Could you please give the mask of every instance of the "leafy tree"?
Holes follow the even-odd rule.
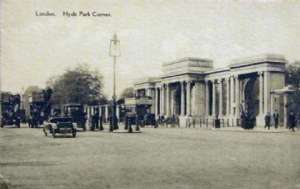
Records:
[[[287,69],[286,80],[287,78],[287,83],[288,85],[292,85],[296,90],[297,91],[290,95],[289,101],[289,105],[290,109],[295,110],[293,111],[299,112],[300,110],[300,89],[299,91],[300,85],[300,63],[299,61],[288,65]]]
[[[300,61],[296,62],[292,64],[289,64],[287,68],[287,84],[292,85],[296,88],[298,89],[300,86]]]
[[[97,104],[105,100],[102,89],[103,87],[102,79],[103,79],[102,75],[97,71],[91,71],[87,64],[79,64],[76,68],[72,69],[68,69],[65,73],[61,75],[56,77],[50,78],[47,85],[51,88],[53,93],[52,98],[53,103],[58,104],[72,103],[89,104]]]

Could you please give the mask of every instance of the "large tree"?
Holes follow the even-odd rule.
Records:
[[[298,60],[297,62],[287,65],[287,83],[288,85],[292,85],[296,90],[296,92],[295,92],[290,96],[289,105],[292,110],[299,112],[300,110],[300,89],[299,91],[300,85],[300,63]]]
[[[297,88],[300,88],[300,61],[298,61],[288,65],[287,68],[287,83],[290,85],[292,85]]]
[[[55,77],[49,79],[48,85],[53,91],[52,101],[56,104],[74,103],[87,104],[97,104],[104,100],[105,100],[102,89],[103,89],[102,76],[98,71],[91,71],[87,64],[79,64],[76,68],[72,69],[68,69],[65,73],[59,76]]]

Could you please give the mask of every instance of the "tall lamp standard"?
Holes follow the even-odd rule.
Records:
[[[114,129],[118,129],[118,126],[116,114],[116,60],[118,56],[119,58],[121,54],[120,51],[120,39],[119,41],[116,34],[114,34],[112,39],[110,41],[109,57],[113,57],[113,94],[112,98],[113,102],[112,113],[110,124],[110,132],[113,132]]]

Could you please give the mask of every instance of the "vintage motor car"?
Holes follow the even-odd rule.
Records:
[[[77,125],[73,120],[71,117],[55,117],[51,118],[47,121],[44,124],[43,131],[46,137],[48,135],[48,131],[52,134],[53,138],[55,138],[57,134],[62,134],[67,135],[65,134],[70,134],[74,137],[76,137],[77,129]]]

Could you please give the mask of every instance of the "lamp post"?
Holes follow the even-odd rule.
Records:
[[[113,94],[112,98],[113,102],[112,112],[110,124],[110,132],[113,132],[114,129],[118,129],[118,126],[116,114],[116,61],[117,57],[120,57],[120,42],[118,39],[116,34],[115,33],[113,37],[110,41],[109,57],[113,57]]]

